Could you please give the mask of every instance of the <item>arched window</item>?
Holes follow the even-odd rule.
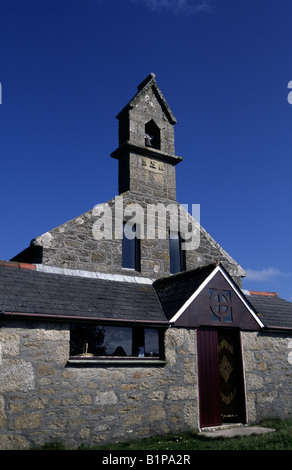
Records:
[[[152,147],[156,149],[160,149],[160,130],[159,128],[154,121],[155,120],[150,120],[145,126],[145,145],[149,147]]]

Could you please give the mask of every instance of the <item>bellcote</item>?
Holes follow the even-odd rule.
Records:
[[[149,190],[148,183],[151,179],[151,189],[163,194],[168,186],[175,187],[175,172],[170,170],[183,159],[175,155],[174,134],[174,126],[177,121],[158,86],[153,72],[139,85],[136,94],[117,116],[119,123],[119,146],[110,156],[119,160],[119,193],[133,189],[139,192]],[[157,170],[161,177],[147,174],[147,167],[149,171]],[[135,174],[137,179],[144,180],[139,190],[135,180]],[[139,174],[130,170],[133,165],[141,170]],[[171,195],[164,194],[167,198],[174,199],[173,190]]]

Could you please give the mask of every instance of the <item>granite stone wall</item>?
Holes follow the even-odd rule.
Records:
[[[0,449],[26,449],[54,441],[62,442],[70,449],[83,444],[90,445],[106,442],[120,441],[184,430],[197,430],[199,426],[196,329],[169,328],[165,334],[165,362],[156,366],[141,363],[129,365],[110,363],[77,366],[69,362],[69,324],[63,323],[12,321],[1,322],[0,339]],[[286,334],[242,332],[248,423],[255,423],[267,416],[289,417],[292,412],[291,388],[292,370],[292,338]]]
[[[65,268],[97,272],[132,275],[146,277],[154,279],[170,274],[169,247],[168,231],[171,227],[169,215],[167,211],[166,226],[166,237],[159,239],[157,235],[158,227],[158,218],[157,214],[154,222],[156,238],[152,239],[148,237],[146,231],[149,220],[147,216],[147,209],[153,200],[136,195],[134,199],[131,194],[125,194],[122,199],[124,208],[133,206],[137,204],[145,211],[144,236],[141,240],[141,268],[139,272],[122,268],[122,239],[116,232],[116,215],[120,213],[120,209],[115,210],[117,197],[76,218],[57,227],[33,240],[30,249],[14,258],[14,260],[41,264]],[[242,277],[245,273],[235,260],[198,224],[194,224],[198,228],[197,235],[198,243],[194,250],[186,250],[186,269],[190,270],[216,262],[221,262],[240,288],[242,284]],[[105,232],[102,239],[98,239],[96,226],[99,230],[99,221],[103,216],[102,208],[107,210],[110,232]],[[36,247],[42,251],[41,260],[34,257]],[[177,203],[166,201],[166,209],[171,203],[178,207]],[[190,220],[193,220],[190,214]]]
[[[244,361],[248,418],[252,422],[257,422],[263,418],[276,416],[283,418],[291,417],[292,413],[292,359],[291,355],[292,349],[292,335],[287,333],[259,332],[242,332],[242,339],[244,354]]]
[[[68,448],[75,448],[82,444],[92,445],[105,442],[121,441],[179,430],[196,429],[198,425],[198,413],[196,355],[196,339],[195,330],[168,329],[165,335],[166,362],[157,366],[141,365],[102,364],[91,366],[87,364],[77,367],[69,363],[69,325],[60,323],[34,323],[22,321],[2,323],[0,333],[1,356],[0,371],[0,449],[24,449],[54,441],[63,442]]]

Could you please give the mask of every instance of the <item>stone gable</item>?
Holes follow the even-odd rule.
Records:
[[[117,221],[117,216],[129,220],[124,215],[125,208],[140,206],[144,212],[144,226],[154,224],[155,237],[148,237],[145,229],[140,245],[141,266],[139,272],[126,272],[130,275],[146,276],[153,279],[170,274],[169,238],[167,234],[163,238],[156,236],[159,224],[158,215],[150,223],[147,214],[148,207],[163,204],[166,209],[171,205],[178,208],[178,226],[181,226],[179,203],[176,198],[176,166],[183,159],[175,155],[174,138],[174,127],[176,120],[157,84],[154,75],[150,74],[138,87],[138,92],[119,114],[119,147],[110,155],[118,161],[119,173],[119,193],[122,200],[122,217],[120,208],[117,209],[117,197],[108,201],[32,240],[30,247],[12,259],[13,260],[81,270],[96,271],[110,273],[125,273],[122,263],[122,245],[121,234],[117,236],[117,224],[121,225],[121,220]],[[240,287],[241,279],[246,273],[211,236],[193,219],[191,214],[187,214],[187,219],[197,226],[197,242],[195,248],[185,252],[185,269],[190,270],[202,266],[221,261]],[[106,217],[110,224],[100,239],[97,233],[98,220],[103,216],[103,207],[106,212]],[[146,131],[158,134],[151,144],[146,140]],[[166,211],[166,231],[170,231],[171,217]]]

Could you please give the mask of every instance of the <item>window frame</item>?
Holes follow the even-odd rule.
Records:
[[[165,351],[164,340],[166,327],[161,325],[145,324],[135,324],[126,322],[122,324],[114,322],[98,322],[78,321],[70,323],[70,337],[69,364],[76,364],[88,363],[95,364],[102,363],[129,364],[138,363],[145,364],[165,364]],[[137,341],[137,337],[142,334],[142,329],[145,343],[145,330],[153,329],[157,330],[158,350],[158,356],[143,355],[139,355],[138,342],[131,345],[132,351],[135,349],[138,355],[128,355],[124,356],[112,355],[89,355],[87,356],[82,354],[71,354],[72,336],[72,327],[77,326],[77,325],[95,328],[106,327],[110,326],[120,328],[132,328],[132,342],[136,334],[136,339],[133,341]]]
[[[136,270],[134,271],[141,272],[141,255],[140,257],[141,246],[140,239],[138,235],[138,229],[136,223],[132,227],[132,232],[136,234],[131,239],[125,236],[125,227],[129,228],[131,226],[127,222],[123,222],[123,226],[122,249],[122,268],[125,269]]]
[[[175,274],[186,270],[186,259],[185,252],[182,248],[183,239],[180,232],[174,232],[170,230],[169,233],[169,249],[170,271],[171,274]]]

